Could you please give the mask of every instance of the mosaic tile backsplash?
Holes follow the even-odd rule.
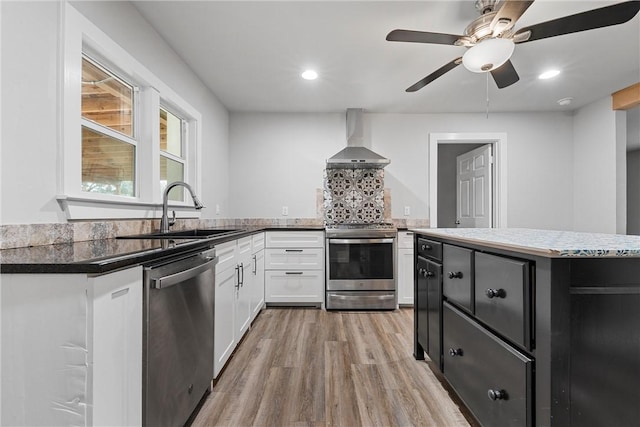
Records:
[[[324,187],[323,196],[324,220],[326,224],[375,223],[385,223],[384,169],[326,169],[324,173]]]

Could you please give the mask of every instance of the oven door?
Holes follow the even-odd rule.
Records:
[[[327,291],[336,290],[395,290],[396,286],[395,277],[395,238],[329,238],[327,242],[327,262],[328,270]]]

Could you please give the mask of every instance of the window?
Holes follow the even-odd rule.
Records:
[[[186,129],[186,124],[184,120],[163,108],[160,108],[160,187],[162,192],[169,183],[176,181],[184,181],[185,161],[183,156],[184,148],[183,142]],[[169,200],[184,201],[184,187],[176,187],[169,192]]]
[[[134,197],[135,193],[136,140],[134,134],[134,88],[85,56],[82,59],[81,104],[82,142],[82,191]]]
[[[163,192],[168,184],[175,181],[186,181],[196,193],[200,194],[199,143],[198,139],[201,134],[201,115],[167,85],[81,14],[68,2],[64,2],[63,83],[63,102],[61,116],[61,131],[58,139],[59,149],[58,200],[68,219],[156,218],[160,216]],[[170,204],[179,217],[198,217],[182,187],[176,187],[169,195]]]

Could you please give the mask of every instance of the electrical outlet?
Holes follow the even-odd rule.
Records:
[[[409,216],[410,214],[410,206],[405,206],[404,209],[404,214],[405,216]]]
[[[216,215],[220,215],[220,208],[219,204],[216,204],[215,207],[215,213]]]
[[[283,206],[282,209],[282,215],[284,216],[288,216],[288,208],[287,206]]]

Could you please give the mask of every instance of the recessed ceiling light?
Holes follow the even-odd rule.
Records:
[[[315,80],[318,76],[317,72],[313,70],[305,70],[301,75],[303,79],[310,80]]]
[[[537,77],[540,79],[549,79],[555,77],[561,73],[559,72],[561,71],[553,69],[555,70],[549,70],[544,72]]]
[[[573,99],[572,97],[568,97],[560,99],[556,102],[561,106],[565,106],[570,105]]]

